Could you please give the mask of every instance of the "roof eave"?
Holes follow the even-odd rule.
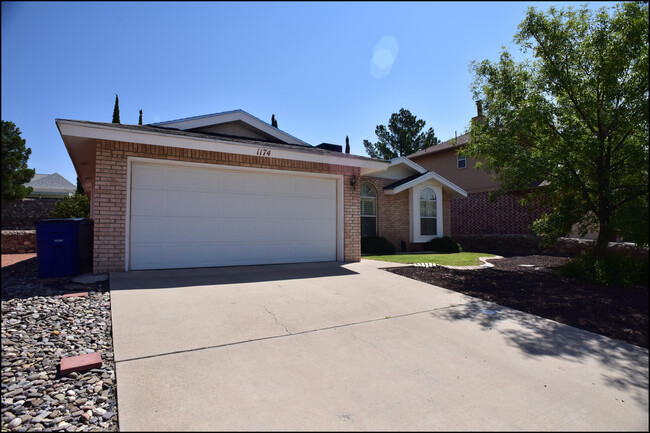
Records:
[[[270,149],[270,153],[266,153],[269,157],[348,166],[360,167],[362,173],[383,170],[389,165],[388,161],[319,150],[317,154],[312,147],[278,148],[272,143],[261,142],[257,144],[237,142],[220,139],[189,136],[185,135],[181,136],[159,132],[139,130],[136,126],[131,128],[126,125],[113,128],[108,125],[89,124],[72,120],[55,119],[57,126],[71,158],[75,162],[67,137],[77,137],[89,140],[105,140],[136,143],[210,151],[257,156],[260,149],[265,148]],[[79,172],[79,168],[75,163],[75,169]]]
[[[467,197],[468,193],[463,189],[432,171],[430,171],[411,181],[391,189],[384,190],[384,193],[390,195],[399,193],[415,186],[430,179],[436,180],[438,182],[455,196],[463,197]]]

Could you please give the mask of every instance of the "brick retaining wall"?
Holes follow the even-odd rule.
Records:
[[[530,209],[518,203],[523,193],[516,192],[502,195],[494,201],[490,201],[488,192],[470,193],[466,198],[452,199],[450,203],[451,207],[451,236],[462,234],[531,234],[530,225],[544,212],[545,208],[537,207]]]
[[[36,230],[2,230],[1,237],[1,254],[7,254],[36,253]]]
[[[35,230],[35,223],[41,220],[50,218],[49,214],[54,208],[56,203],[62,199],[44,199],[24,198],[26,199],[11,201],[3,199],[1,203],[2,207],[1,216],[1,226],[3,230]]]
[[[572,238],[559,238],[552,248],[541,248],[540,243],[540,238],[534,235],[516,234],[461,234],[452,237],[460,244],[464,251],[473,252],[489,253],[506,256],[541,254],[572,257],[595,244],[595,240]],[[648,249],[640,249],[629,243],[611,242],[608,248],[612,251],[639,257],[648,258]]]

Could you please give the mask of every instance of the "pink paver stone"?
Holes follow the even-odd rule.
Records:
[[[84,297],[88,296],[88,292],[78,292],[76,293],[71,293],[65,294],[61,296],[62,298],[73,297]]]
[[[89,370],[95,368],[100,368],[102,365],[101,352],[95,352],[87,354],[61,359],[60,368],[61,377],[72,372],[83,371]]]

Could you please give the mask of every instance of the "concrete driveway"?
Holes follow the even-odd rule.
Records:
[[[614,430],[648,430],[648,350],[379,270],[382,263],[363,260],[359,263],[322,263],[120,273],[111,273],[111,303],[117,383],[119,425],[121,430]]]

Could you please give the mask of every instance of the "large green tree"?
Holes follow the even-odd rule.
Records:
[[[11,200],[15,200],[23,198],[30,194],[34,189],[30,187],[26,187],[23,185],[31,180],[35,174],[35,170],[27,168],[27,162],[32,150],[26,146],[26,142],[21,136],[21,132],[13,122],[1,120],[2,135],[1,148],[1,183],[2,197]]]
[[[426,123],[424,120],[419,119],[408,110],[401,108],[398,113],[392,113],[387,127],[383,125],[378,125],[375,130],[378,140],[376,143],[372,143],[368,140],[364,140],[363,144],[368,155],[374,158],[386,159],[387,160],[401,156],[405,156],[439,143],[441,142],[436,137],[432,127],[421,133]]]
[[[471,140],[464,150],[468,155],[483,161],[483,166],[502,183],[501,191],[525,188],[532,181],[546,181],[547,186],[537,189],[527,198],[536,199],[549,206],[550,212],[534,223],[533,228],[549,242],[567,234],[575,223],[582,234],[590,230],[599,231],[595,253],[603,258],[609,241],[618,236],[641,245],[648,245],[648,145],[649,139],[648,32],[648,3],[631,2],[593,11],[584,6],[579,9],[557,9],[552,7],[545,13],[530,7],[513,40],[524,52],[533,55],[531,60],[516,62],[505,47],[497,62],[471,62],[470,69],[476,75],[473,85],[474,97],[483,100],[485,121],[471,124]]]

